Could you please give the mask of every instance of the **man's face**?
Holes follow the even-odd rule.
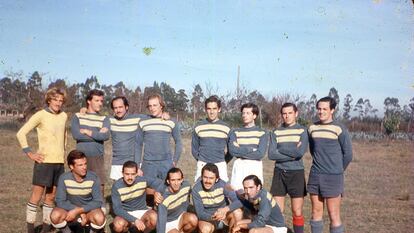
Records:
[[[113,107],[114,115],[118,118],[123,118],[126,113],[128,109],[128,107],[124,105],[124,103],[122,99],[118,99],[114,101],[113,101],[112,105]]]
[[[69,166],[71,170],[72,173],[80,177],[82,177],[86,176],[87,170],[87,160],[86,158],[82,158],[80,159],[76,159],[74,160],[74,164]]]
[[[298,115],[298,113],[293,110],[295,109],[291,106],[283,108],[282,109],[282,117],[283,121],[286,126],[291,126],[295,124],[296,123],[296,119]]]
[[[243,108],[242,113],[242,120],[244,125],[248,125],[252,123],[254,123],[255,119],[256,119],[256,115],[252,113],[252,108]]]
[[[202,175],[202,182],[204,189],[209,190],[210,190],[217,181],[217,177],[216,176],[213,172],[206,170],[205,169]]]
[[[124,167],[122,174],[123,175],[123,179],[126,184],[130,186],[131,185],[134,183],[135,179],[137,176],[138,175],[137,170],[135,167]]]
[[[333,119],[334,109],[330,109],[330,105],[329,102],[319,102],[317,107],[317,111],[319,119],[322,123],[328,123],[332,121]]]
[[[88,100],[88,112],[96,113],[101,111],[100,110],[102,109],[104,97],[103,96],[99,96],[93,95],[91,100]]]
[[[151,115],[157,117],[161,117],[162,113],[162,107],[160,103],[158,98],[153,98],[148,100],[148,106],[147,106],[149,111]]]
[[[260,190],[260,186],[256,186],[253,180],[247,180],[243,182],[244,192],[248,199],[252,199],[256,197]]]
[[[175,193],[179,191],[182,183],[183,182],[183,178],[180,172],[175,172],[177,173],[170,173],[169,175],[169,179],[167,181],[169,185],[171,190]]]
[[[60,112],[63,105],[64,99],[63,95],[57,94],[48,102],[49,109],[56,113]]]
[[[219,108],[216,102],[209,102],[206,107],[205,110],[207,114],[207,117],[209,121],[214,121],[218,119],[218,115],[220,111],[221,113],[221,108]]]

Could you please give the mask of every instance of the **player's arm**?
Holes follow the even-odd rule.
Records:
[[[158,210],[157,223],[156,230],[157,228],[157,233],[165,233],[167,220],[167,215],[168,213],[167,208],[162,202],[159,206],[158,204]]]
[[[243,206],[239,199],[237,197],[236,192],[225,187],[224,188],[224,193],[225,197],[227,197],[229,201],[230,199],[229,211],[231,212],[237,209],[242,207]]]
[[[81,134],[81,129],[79,119],[77,115],[76,114],[72,117],[71,122],[71,132],[72,136],[76,141],[81,142],[93,142],[94,140],[89,136],[82,133]]]
[[[112,204],[113,210],[116,216],[119,216],[123,218],[129,222],[135,222],[136,218],[128,213],[122,206],[121,196],[120,195],[118,191],[118,187],[115,185],[113,185],[111,190],[111,194]]]
[[[229,135],[229,138],[228,149],[231,156],[239,158],[244,158],[245,155],[253,151],[253,148],[251,147],[243,146],[241,147],[237,142],[237,138],[235,132],[232,130]]]
[[[174,127],[172,131],[172,136],[174,140],[175,144],[175,150],[174,154],[173,159],[174,164],[177,165],[178,162],[181,154],[182,152],[182,141],[181,137],[180,128],[181,128],[178,122],[177,122]]]
[[[35,128],[40,124],[41,120],[41,112],[37,112],[20,128],[16,135],[16,136],[21,147],[24,153],[32,160],[39,163],[42,163],[44,159],[44,155],[38,154],[39,153],[34,153],[30,147],[29,146],[27,140],[27,135],[31,130]]]
[[[248,224],[248,228],[250,229],[253,228],[258,228],[265,227],[266,223],[266,222],[269,218],[271,213],[271,204],[267,198],[262,198],[259,204],[259,210],[258,214],[253,217],[252,222]]]
[[[139,123],[138,127],[135,140],[135,152],[134,159],[137,164],[138,164],[138,168],[140,168],[141,161],[142,155],[143,144],[144,138],[144,133]]]
[[[295,159],[290,156],[284,154],[279,151],[280,146],[278,142],[277,141],[277,137],[275,133],[271,131],[270,135],[270,139],[268,153],[268,158],[277,162],[277,163],[281,163],[289,161],[293,161]]]
[[[92,200],[88,202],[88,204],[83,206],[85,212],[88,212],[94,209],[97,209],[101,207],[103,202],[102,193],[100,187],[101,189],[101,184],[99,179],[97,176],[96,179],[93,184],[92,189]]]
[[[196,132],[195,128],[194,127],[192,134],[191,149],[192,155],[197,162],[199,159],[199,152],[200,140]]]
[[[347,167],[352,160],[353,156],[352,149],[352,142],[349,134],[346,128],[342,127],[342,132],[339,136],[338,138],[341,148],[343,156],[343,170],[345,171]]]
[[[207,213],[202,202],[202,200],[198,192],[193,188],[191,194],[193,201],[193,202],[195,209],[196,214],[199,219],[199,220],[206,221],[210,221],[212,217],[211,214]]]
[[[264,157],[267,150],[268,143],[269,139],[269,136],[267,132],[265,130],[265,133],[260,137],[259,142],[257,149],[253,150],[243,156],[248,159],[260,160]]]
[[[66,186],[64,182],[64,178],[62,174],[59,178],[57,187],[55,200],[56,202],[56,206],[58,207],[66,210],[69,211],[76,208],[78,206],[73,205],[67,198]]]
[[[110,130],[110,122],[108,117],[105,117],[105,118],[103,122],[102,128],[99,130],[91,130],[91,135],[90,135],[94,140],[99,141],[105,141],[109,139],[110,135],[109,128]]]
[[[296,160],[298,160],[302,158],[306,151],[308,146],[308,134],[305,129],[301,134],[300,139],[300,140],[296,147],[291,148],[283,147],[285,148],[281,148],[278,150],[282,153],[292,157]]]

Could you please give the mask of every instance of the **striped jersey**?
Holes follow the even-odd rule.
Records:
[[[134,181],[131,185],[127,185],[122,178],[119,179],[113,184],[111,192],[112,206],[114,212],[116,216],[120,216],[129,222],[134,222],[137,218],[127,212],[139,210],[144,210],[148,209],[146,203],[146,188],[150,187],[151,188],[157,190],[164,182],[160,180],[143,176],[137,176]]]
[[[313,160],[311,168],[311,172],[330,174],[342,174],[352,160],[352,145],[350,137],[346,128],[341,124],[335,121],[329,123],[323,124],[321,122],[317,122],[309,127],[308,131],[310,139],[309,137],[310,150]]]
[[[189,197],[191,190],[191,185],[186,181],[182,181],[181,187],[179,191],[175,193],[171,192],[168,188],[164,186],[162,193],[163,197],[163,201],[158,205],[158,215],[157,224],[156,228],[158,233],[165,233],[166,223],[173,221],[179,218],[182,213],[186,212],[189,205]]]
[[[230,187],[227,183],[220,179],[208,190],[205,190],[203,187],[201,178],[199,178],[193,187],[192,194],[193,203],[195,208],[196,213],[199,219],[205,221],[211,221],[212,215],[220,208],[222,208],[228,205],[227,203],[230,202],[229,208],[231,212],[238,208],[241,208],[242,204],[238,199],[235,192]]]
[[[193,131],[191,148],[193,157],[198,161],[199,160],[208,163],[217,163],[225,161],[225,150],[228,143],[228,136],[230,128],[224,121],[220,120],[215,121],[211,122],[205,119],[196,124]]]
[[[268,191],[261,189],[254,199],[249,200],[243,199],[242,202],[244,207],[248,209],[251,213],[255,213],[252,219],[251,223],[248,224],[248,229],[265,227],[267,225],[278,227],[285,227],[285,222],[284,217],[276,201]]]
[[[86,213],[94,209],[97,209],[101,207],[103,202],[102,195],[100,188],[100,183],[99,179],[95,173],[91,171],[87,171],[87,173],[82,182],[77,182],[73,176],[72,172],[67,172],[61,175],[58,182],[56,194],[56,203],[57,207],[64,209],[67,211],[69,211],[77,207],[82,207]]]
[[[139,122],[139,126],[137,134],[138,146],[137,150],[139,155],[143,154],[142,153],[142,148],[144,145],[144,151],[143,160],[150,160],[154,161],[171,160],[177,164],[182,150],[182,145],[179,125],[176,121],[170,120],[165,120],[161,118],[151,117],[148,119],[142,120]],[[170,140],[172,136],[175,142],[175,152],[173,155],[170,148]],[[141,163],[141,157],[137,162]]]
[[[248,128],[240,128],[231,130],[230,133],[229,146],[228,144],[230,154],[234,157],[244,159],[257,160],[261,160],[264,156],[267,150],[268,140],[268,135],[266,130],[262,129],[257,126],[255,126]]]
[[[109,118],[110,124],[110,131],[112,139],[112,149],[113,153],[112,162],[113,165],[123,165],[126,161],[131,160],[137,162],[140,155],[138,151],[138,144],[136,135],[138,130],[138,124],[140,120],[148,118],[148,115],[138,114],[130,114],[126,113],[121,119],[113,116]]]
[[[96,113],[87,113],[85,114],[77,113],[72,117],[71,124],[71,131],[73,138],[77,141],[76,149],[82,151],[87,156],[104,156],[104,141],[109,139],[109,127],[110,129],[109,119],[105,116],[100,115]],[[92,137],[85,135],[80,133],[80,129],[88,129],[92,131]],[[104,133],[101,133],[100,130],[105,127],[108,131]]]
[[[274,130],[273,131],[270,136],[270,141],[269,145],[268,156],[270,160],[275,160],[275,167],[286,170],[303,170],[304,168],[302,158],[306,151],[308,146],[308,136],[307,129],[299,124],[295,124],[291,126],[286,126],[283,124]]]

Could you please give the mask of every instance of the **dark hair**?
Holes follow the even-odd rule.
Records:
[[[329,105],[331,110],[336,108],[337,103],[336,103],[335,99],[329,96],[325,96],[327,97],[324,97],[318,100],[316,104],[316,107],[318,107],[319,102],[329,102]]]
[[[207,104],[213,102],[217,104],[218,108],[221,108],[221,101],[217,95],[213,95],[209,97],[205,100],[204,104],[205,106],[205,108],[207,108]]]
[[[258,186],[260,185],[260,190],[263,187],[262,182],[256,175],[249,175],[244,178],[242,183],[243,183],[248,180],[253,180],[255,185]]]
[[[208,163],[204,165],[201,171],[201,176],[203,175],[204,171],[209,171],[215,174],[217,179],[220,178],[219,173],[218,167],[213,163]]]
[[[257,116],[259,116],[259,109],[257,105],[252,103],[247,103],[245,104],[244,104],[241,106],[241,110],[239,111],[243,112],[243,109],[246,108],[252,108],[252,113],[256,115]]]
[[[154,99],[158,99],[163,111],[165,110],[165,106],[166,106],[165,102],[160,94],[154,93],[152,94],[150,94],[147,98],[147,106],[148,108],[148,104],[149,100]]]
[[[165,185],[169,186],[168,185],[168,184],[167,180],[168,181],[170,177],[170,174],[175,173],[180,173],[182,178],[184,177],[182,170],[176,167],[171,168],[170,170],[168,170],[165,180]]]
[[[127,161],[123,164],[122,171],[123,173],[124,171],[124,169],[127,168],[135,168],[137,172],[138,170],[138,166],[136,162],[132,161]]]
[[[122,100],[125,107],[129,107],[129,104],[127,98],[123,96],[116,96],[118,97],[114,97],[111,101],[111,107],[112,111],[114,109],[113,104],[113,102],[120,99]]]
[[[67,164],[69,165],[73,165],[75,164],[75,160],[79,159],[86,158],[86,155],[81,151],[77,150],[73,150],[68,154],[67,159]]]
[[[288,102],[286,103],[284,103],[281,108],[280,111],[281,115],[282,113],[283,108],[292,107],[293,107],[294,112],[297,112],[297,106],[295,104]]]
[[[87,95],[86,98],[86,105],[88,108],[89,103],[88,105],[88,101],[92,100],[93,96],[104,96],[104,92],[100,90],[96,89],[92,89],[94,90],[90,90]]]

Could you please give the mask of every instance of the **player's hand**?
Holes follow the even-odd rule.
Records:
[[[38,163],[43,163],[44,159],[44,156],[43,155],[38,153],[28,152],[27,155],[30,159]]]
[[[78,214],[78,212],[76,208],[74,209],[73,209],[67,212],[67,214],[65,220],[68,222],[70,222],[75,220]]]
[[[301,145],[301,141],[299,141],[298,145],[297,143],[297,147],[298,149]]]
[[[108,128],[104,127],[102,128],[101,128],[99,132],[101,133],[105,133],[108,132]]]
[[[92,131],[88,129],[80,129],[80,133],[86,135],[90,137],[92,137]]]
[[[167,112],[163,112],[161,116],[162,119],[165,120],[169,120],[171,118],[169,113]]]
[[[87,223],[87,217],[85,213],[81,213],[83,214],[80,214],[80,218],[81,220],[80,224],[83,226],[85,226]]]
[[[157,204],[155,205],[159,205],[164,199],[162,195],[160,194],[162,193],[156,192],[154,194],[154,202]]]
[[[139,168],[138,167],[137,175],[139,176],[143,176],[144,175],[142,170]]]
[[[232,233],[235,233],[240,232],[241,228],[237,225],[232,228]]]
[[[145,229],[146,228],[144,223],[140,219],[136,219],[134,223],[134,224],[137,228],[139,231],[144,231]]]
[[[81,115],[85,115],[87,112],[87,108],[83,107],[79,110],[79,112]]]
[[[214,221],[215,220],[221,221],[225,219],[228,211],[228,208],[226,207],[222,208],[220,208],[214,213],[212,217]]]

